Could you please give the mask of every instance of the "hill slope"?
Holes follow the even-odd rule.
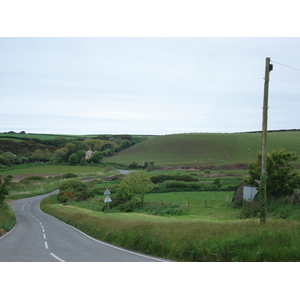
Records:
[[[247,164],[251,161],[255,160],[257,152],[261,150],[261,133],[195,133],[191,134],[176,134],[160,136],[147,140],[106,159],[105,161],[128,165],[132,162],[136,162],[140,164],[145,160],[154,162],[156,166],[182,166],[180,167],[192,166],[196,167],[214,165]],[[300,156],[300,131],[286,131],[284,132],[273,132],[268,134],[267,147],[269,152],[276,149],[285,148],[290,151],[294,151]]]

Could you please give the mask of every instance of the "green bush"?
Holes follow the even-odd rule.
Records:
[[[259,204],[258,202],[254,200],[252,201],[243,200],[239,205],[240,209],[241,207],[240,217],[241,219],[245,218],[258,217],[260,210]]]
[[[160,175],[153,176],[152,175],[151,180],[154,184],[172,180],[179,181],[189,182],[193,181],[197,181],[199,180],[189,175],[178,175],[180,174],[172,175],[162,174]]]
[[[140,169],[143,167],[136,162],[133,162],[131,163],[126,167],[129,169]]]
[[[63,203],[66,204],[67,202],[72,200],[77,201],[82,201],[87,199],[91,197],[91,195],[88,190],[88,187],[82,182],[78,180],[70,180],[66,181],[59,186],[60,191],[58,196],[58,200]]]
[[[29,176],[20,180],[20,183],[27,184],[31,182],[32,181],[42,181],[46,180],[46,178],[42,176],[38,176],[34,175],[35,176]]]
[[[62,174],[62,178],[74,178],[79,176],[73,173],[67,173],[63,175]]]
[[[168,180],[163,182],[159,184],[156,184],[151,193],[177,192],[186,191],[208,191],[208,190],[212,191],[216,190],[216,186],[212,184],[206,184],[198,182],[189,182],[172,180]]]
[[[136,201],[137,200],[132,200],[128,201],[117,206],[116,209],[118,209],[122,212],[133,212],[136,208],[140,207],[141,203]]]
[[[16,222],[15,214],[14,213],[10,208],[8,204],[4,202],[3,201],[0,205],[0,237],[2,233],[9,231],[15,226]]]

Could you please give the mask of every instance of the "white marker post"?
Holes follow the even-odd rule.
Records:
[[[104,193],[105,196],[106,194],[106,197],[104,201],[106,204],[107,202],[107,206],[109,210],[109,202],[113,202],[112,201],[108,195],[110,195],[111,194],[109,190],[108,191],[107,187]]]

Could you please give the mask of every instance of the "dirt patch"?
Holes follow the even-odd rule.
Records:
[[[12,175],[13,177],[12,182],[17,182],[27,177],[34,176],[39,176],[47,178],[52,177],[54,177],[58,175],[63,175],[61,174],[20,174],[16,175]],[[2,176],[4,177],[7,175]]]

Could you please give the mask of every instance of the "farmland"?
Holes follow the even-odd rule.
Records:
[[[61,205],[56,194],[44,200],[41,206],[43,210],[99,239],[130,249],[179,261],[300,261],[298,252],[300,241],[299,220],[299,205],[286,205],[282,203],[269,207],[267,226],[260,227],[257,214],[243,216],[243,208],[235,207],[231,200],[235,189],[242,182],[247,173],[248,162],[255,160],[257,152],[260,151],[260,133],[234,133],[230,134],[212,133],[191,133],[150,137],[137,144],[103,159],[99,165],[72,166],[65,163],[60,165],[37,163],[3,169],[0,174],[23,178],[30,175],[47,175],[48,179],[28,181],[28,189],[24,182],[14,182],[10,188],[10,200],[55,189],[67,179],[55,179],[55,175],[74,172],[82,178],[91,176],[99,178],[93,183],[87,183],[93,194],[92,198],[80,202],[72,201],[65,205]],[[153,191],[145,195],[145,207],[129,212],[120,211],[112,205],[111,210],[105,210],[103,190],[108,187],[112,192],[113,198],[123,178],[110,182],[102,181],[100,178],[115,173],[115,167],[125,168],[133,162],[141,163],[144,161],[154,161],[154,166],[148,170],[147,174],[152,177],[165,175],[174,177],[184,175],[193,177],[196,182],[181,182],[177,185],[179,190],[175,192],[174,181],[171,190],[165,183],[155,184]],[[283,148],[300,154],[300,131],[269,132],[268,139],[268,151]],[[199,190],[185,190],[193,184]],[[220,187],[215,184],[215,179],[219,179]],[[299,170],[299,162],[294,164]]]
[[[218,168],[228,168],[230,164],[232,168],[238,168],[238,164],[244,164],[244,169],[250,161],[255,160],[257,152],[261,150],[261,133],[232,133],[228,134],[218,133],[195,133],[193,134],[178,134],[159,136],[148,140],[129,148],[106,159],[106,162],[128,165],[132,162],[140,163],[145,160],[150,161],[154,161],[155,166],[174,167],[207,167],[212,166]],[[284,132],[275,132],[269,133],[268,137],[267,150],[271,151],[275,149],[285,148],[289,151],[293,151],[300,155],[300,131],[288,131]]]

